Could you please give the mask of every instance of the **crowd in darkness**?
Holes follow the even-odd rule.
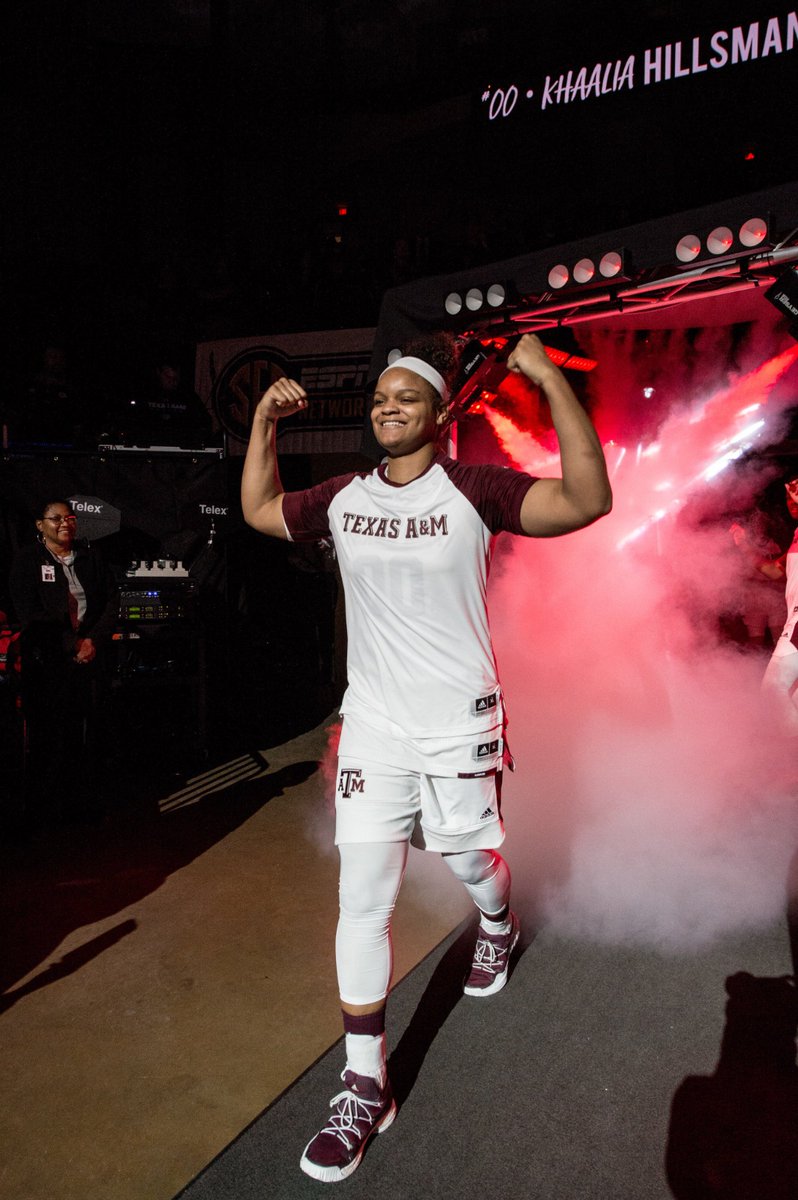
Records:
[[[616,55],[616,30],[591,15],[594,6],[570,0],[571,21],[531,14],[524,0],[504,0],[495,12],[474,1],[382,6],[349,0],[277,7],[239,0],[207,5],[105,5],[89,0],[51,12],[35,0],[9,17],[6,94],[13,99],[6,212],[0,249],[0,312],[7,344],[0,416],[20,405],[50,346],[64,349],[72,375],[100,415],[143,386],[158,355],[177,356],[187,379],[197,341],[297,331],[376,327],[382,295],[392,286],[501,260],[775,183],[790,171],[783,104],[776,122],[760,89],[753,105],[706,88],[707,122],[717,107],[736,137],[712,148],[697,142],[688,161],[682,130],[696,100],[689,87],[601,99],[602,107],[559,106],[535,126],[486,122],[480,94],[490,70],[505,78],[543,77],[562,63]],[[694,7],[683,0],[648,11],[651,44],[665,43]],[[656,189],[626,147],[641,144],[655,119],[659,132],[650,169],[659,175]],[[739,152],[750,127],[757,131],[757,154]],[[535,36],[507,37],[516,27]]]
[[[375,327],[384,290],[427,275],[492,261],[496,251],[485,222],[469,217],[456,226],[405,231],[383,239],[352,211],[340,215],[334,205],[308,230],[298,260],[275,260],[264,268],[235,237],[222,238],[218,245],[204,244],[143,264],[121,260],[116,268],[77,260],[64,249],[44,260],[6,258],[2,317],[9,333],[6,384],[0,396],[0,423],[16,431],[23,425],[27,439],[36,399],[55,406],[65,399],[77,408],[78,444],[87,446],[122,420],[131,402],[151,392],[156,368],[166,361],[180,370],[184,385],[192,383],[195,345],[201,341],[310,330]]]

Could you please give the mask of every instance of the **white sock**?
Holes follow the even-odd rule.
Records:
[[[347,1067],[359,1075],[366,1075],[376,1079],[381,1088],[385,1087],[387,1078],[386,1059],[386,1041],[385,1034],[369,1035],[346,1033],[345,1038],[347,1063]]]

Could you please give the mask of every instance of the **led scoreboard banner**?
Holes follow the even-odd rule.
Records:
[[[739,70],[757,64],[775,63],[798,50],[798,10],[786,7],[766,17],[726,23],[712,30],[700,32],[687,28],[668,41],[635,49],[623,44],[623,29],[619,32],[616,53],[610,58],[527,74],[488,83],[481,92],[481,113],[488,121],[501,123],[512,116],[524,116],[598,99],[613,94],[651,89],[659,85],[701,76],[709,78],[732,69]],[[562,45],[555,48],[562,54]]]

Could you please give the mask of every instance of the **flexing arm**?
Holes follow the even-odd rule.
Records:
[[[534,334],[523,336],[508,359],[508,369],[523,374],[542,389],[548,402],[560,450],[562,478],[543,478],[536,481],[526,494],[521,511],[521,521],[524,532],[531,536],[556,536],[584,527],[609,512],[612,506],[612,495],[602,448],[591,422],[562,373],[549,359],[541,342]]]
[[[276,420],[307,407],[307,394],[299,384],[289,378],[281,378],[271,385],[261,399],[255,411],[249,444],[242,475],[241,496],[243,515],[248,524],[261,532],[283,539],[287,536],[282,517],[282,503],[283,491],[279,476],[275,444]]]

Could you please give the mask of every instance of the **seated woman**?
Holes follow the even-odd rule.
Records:
[[[9,583],[17,618],[21,625],[22,697],[27,729],[28,757],[27,803],[41,816],[75,818],[96,812],[95,794],[97,761],[96,691],[103,654],[118,617],[118,597],[102,556],[95,548],[76,544],[76,517],[68,501],[60,499],[44,503],[36,520],[38,541],[19,550],[12,564]]]

